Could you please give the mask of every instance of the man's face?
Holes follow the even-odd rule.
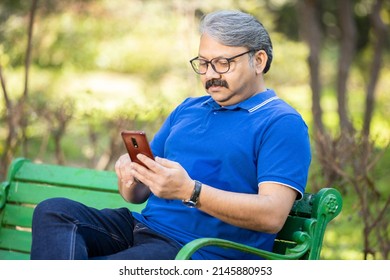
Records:
[[[223,74],[217,73],[209,63],[207,71],[204,75],[201,75],[201,80],[206,90],[217,103],[222,106],[227,106],[236,104],[264,90],[262,81],[262,77],[258,76],[262,73],[258,69],[256,59],[254,60],[253,64],[250,64],[250,58],[249,54],[245,54],[230,61],[230,70]],[[232,47],[223,45],[205,33],[200,39],[199,54],[199,58],[210,61],[215,58],[230,58],[249,50],[244,47]]]

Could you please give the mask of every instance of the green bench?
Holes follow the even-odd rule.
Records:
[[[117,192],[117,179],[115,173],[110,171],[100,171],[91,169],[70,167],[55,165],[34,163],[26,159],[19,158],[14,160],[10,166],[6,179],[1,185],[0,194],[0,259],[29,259],[31,242],[31,223],[34,206],[42,200],[53,197],[67,197],[97,208],[105,208],[128,207],[130,210],[140,212],[145,204],[138,205],[126,203]],[[342,206],[341,194],[333,188],[325,188],[314,194],[306,194],[302,200],[296,202],[285,225],[277,237],[273,252],[268,252],[224,240],[213,238],[202,238],[186,244],[178,254],[176,259],[189,259],[193,252],[204,246],[221,246],[250,252],[269,259],[319,259],[323,238],[327,224],[340,213]]]

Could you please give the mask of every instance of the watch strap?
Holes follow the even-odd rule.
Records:
[[[196,207],[196,206],[198,202],[202,186],[202,183],[198,181],[195,180],[195,184],[193,192],[189,200],[183,200],[183,203],[188,206],[191,207]]]

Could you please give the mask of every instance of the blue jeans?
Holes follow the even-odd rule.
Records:
[[[52,198],[39,203],[34,211],[32,227],[32,238],[31,259],[49,260],[54,259],[60,260],[69,259],[84,259],[141,260],[174,259],[181,246],[176,242],[155,232],[133,218],[131,212],[126,208],[98,210],[65,198]]]

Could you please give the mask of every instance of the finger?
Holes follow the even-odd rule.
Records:
[[[128,153],[121,155],[119,159],[122,163],[126,163],[131,162],[131,161],[130,157]]]
[[[119,169],[121,164],[122,164],[123,156],[125,155],[121,155],[118,159],[115,164],[115,170],[118,170]]]
[[[120,162],[121,161],[117,160],[114,167],[116,173],[119,178],[120,175]]]
[[[162,167],[161,165],[154,160],[142,154],[138,154],[137,157],[140,161],[146,165],[150,170],[156,173],[161,171]]]
[[[120,156],[115,165],[115,170],[118,178],[121,179],[124,184],[127,184],[129,180],[131,184],[132,181],[133,183],[134,178],[132,176],[130,172],[130,165],[131,161],[129,155],[127,154],[123,154],[125,155]]]
[[[167,168],[177,168],[178,163],[164,158],[157,157],[156,156],[155,161],[158,163],[163,166]]]
[[[154,174],[153,172],[141,165],[137,163],[133,162],[134,163],[131,163],[130,173],[132,177],[139,181],[148,186],[152,183],[152,180],[150,180],[151,176],[155,175]]]
[[[124,154],[122,155],[118,158],[118,159],[116,163],[118,164],[118,163],[122,164],[126,162],[131,161],[129,156],[128,154]]]

